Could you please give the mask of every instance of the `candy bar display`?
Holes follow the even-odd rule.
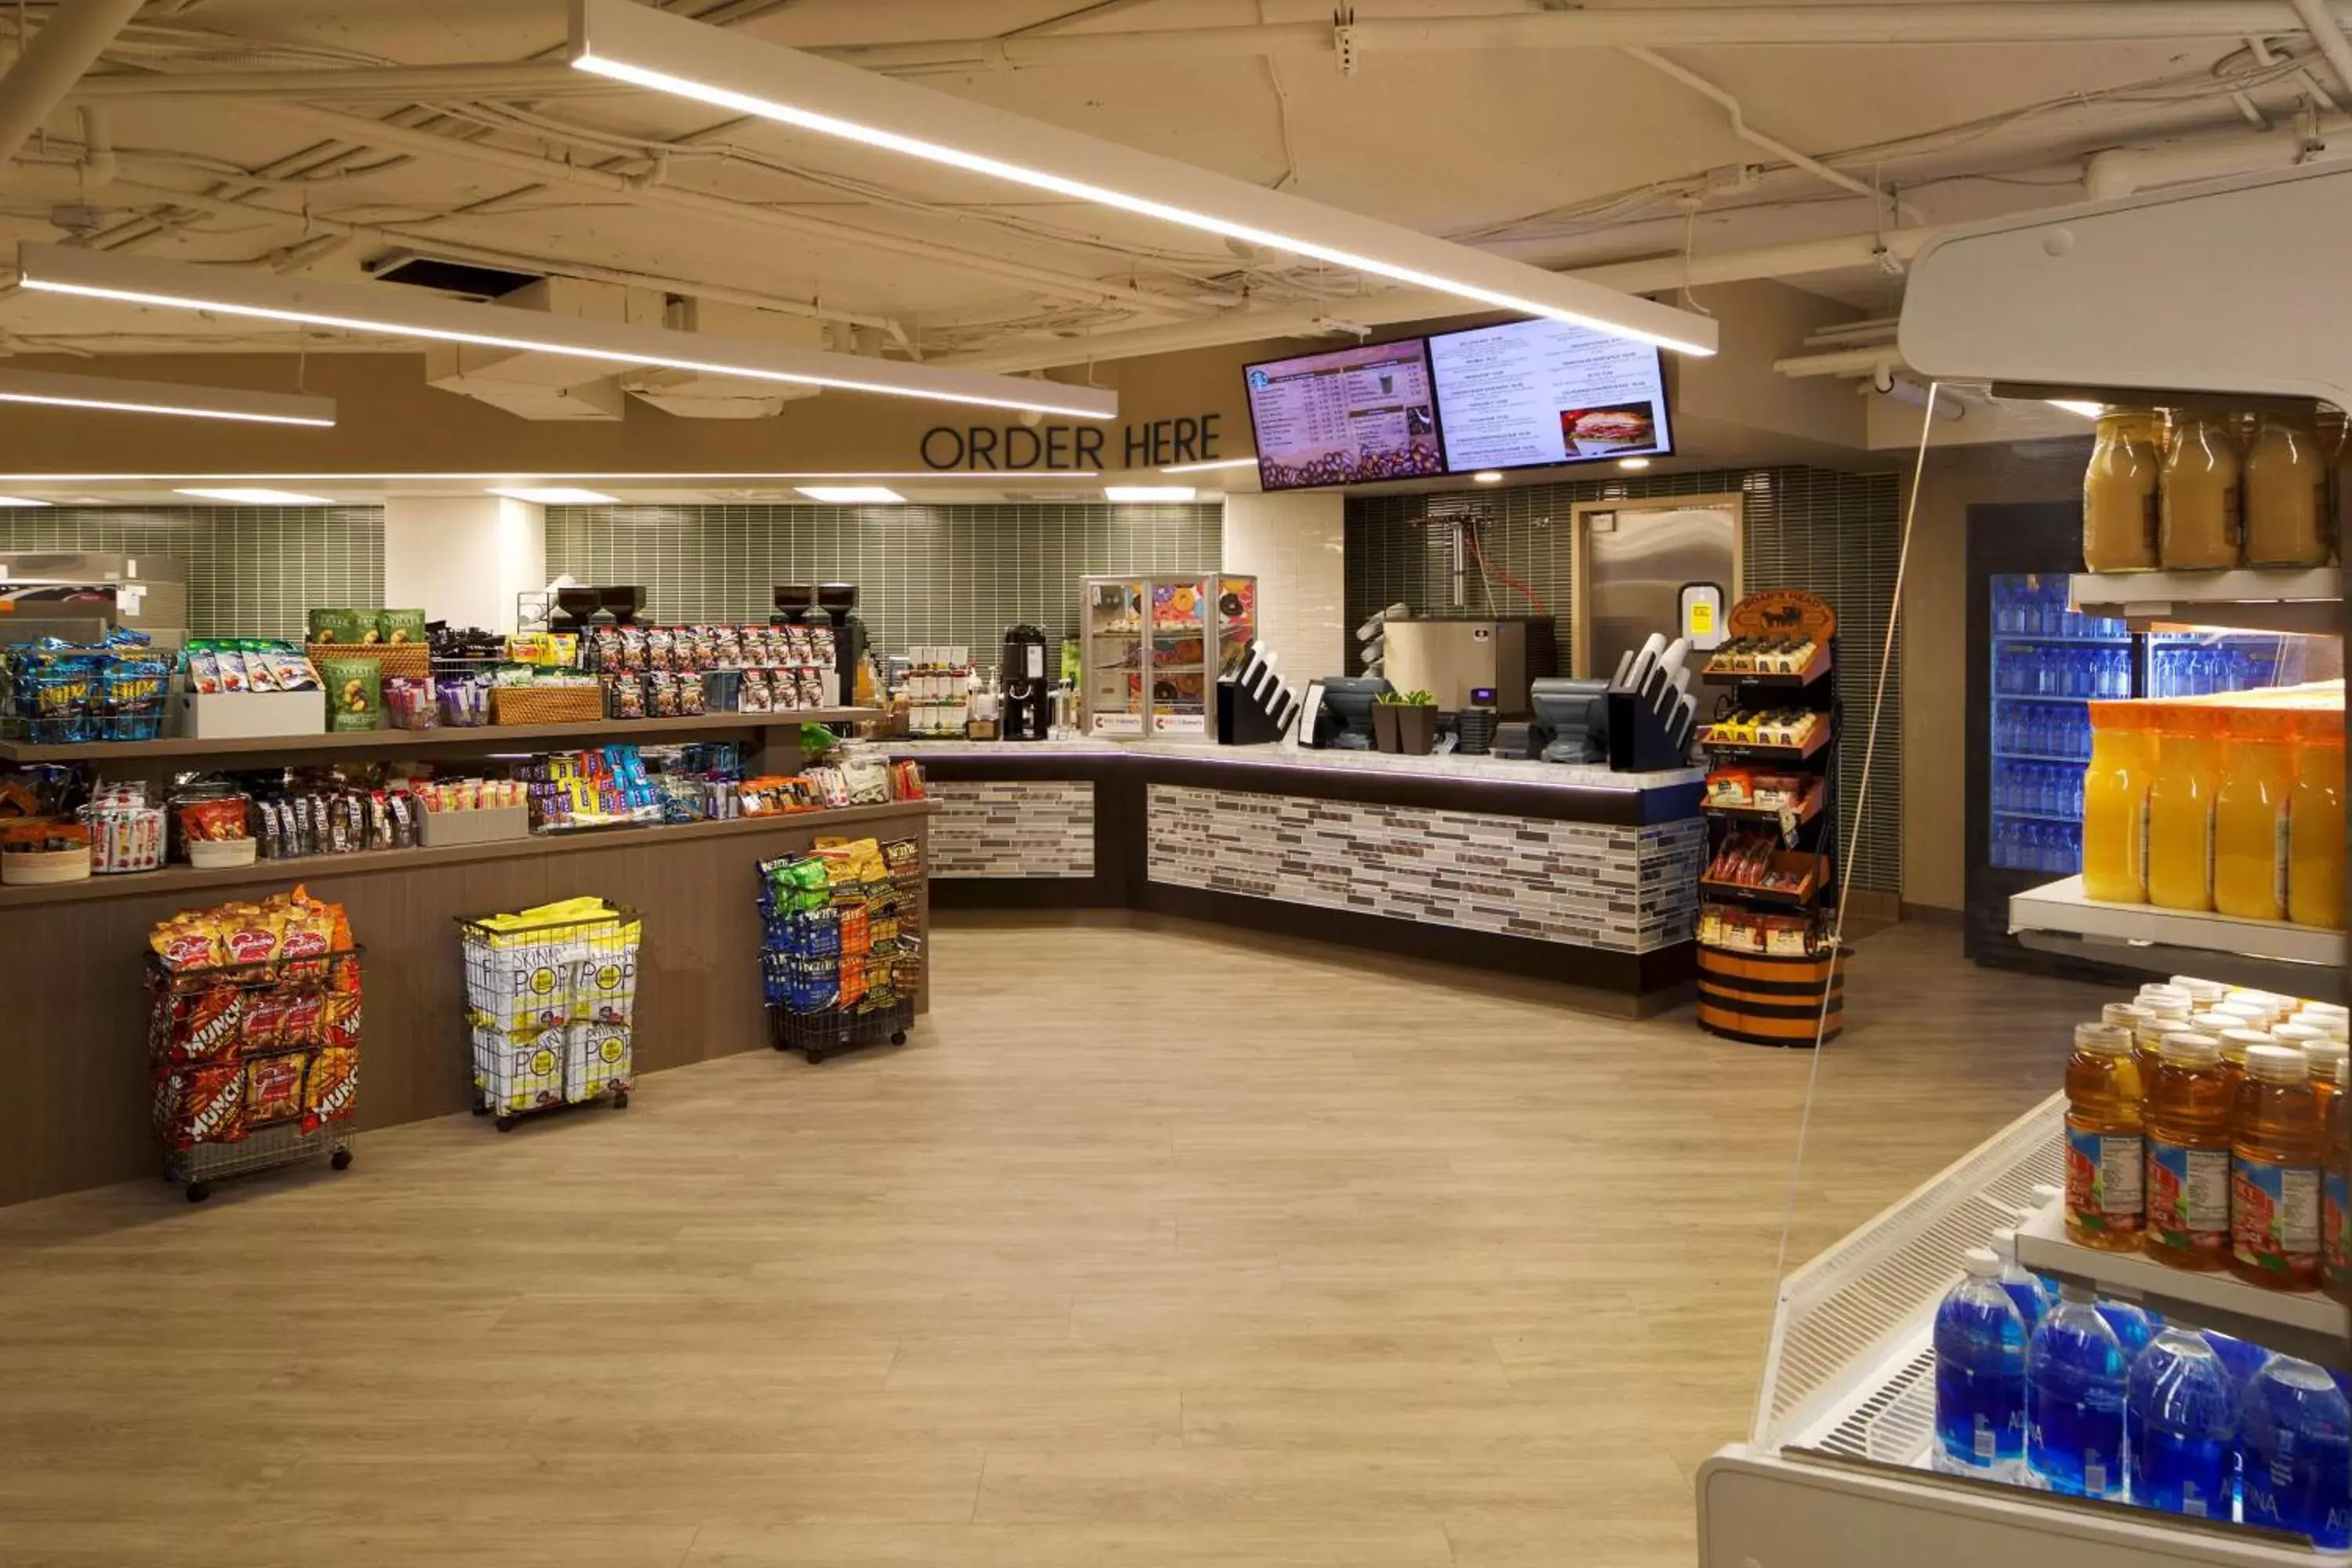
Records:
[[[283,859],[416,847],[421,841],[421,805],[407,789],[362,786],[331,780],[294,784],[257,798],[254,808],[255,835],[262,858]]]
[[[116,627],[99,646],[74,645],[53,637],[39,637],[11,647],[0,670],[0,737],[39,744],[74,744],[158,739],[163,733],[170,664],[153,651],[146,634]]]
[[[902,921],[902,905],[911,903],[907,877],[894,872],[890,858],[877,840],[821,840],[810,855],[760,862],[759,900],[763,927],[762,984],[774,1048],[801,1050],[812,1064],[846,1047],[880,1040],[904,1044],[920,983],[920,942]],[[908,858],[903,847],[898,857],[902,872]]]
[[[208,1196],[215,1178],[327,1153],[337,1170],[351,1163],[351,1120],[355,1110],[361,1013],[360,959],[343,910],[297,888],[287,893],[175,915],[152,928],[147,967],[152,1120],[164,1153],[164,1173],[194,1203]]]
[[[616,1109],[628,1105],[642,920],[635,912],[584,896],[517,912],[494,914],[461,922],[460,936],[467,990],[467,1026],[472,1052],[476,1113],[494,1115],[499,1131],[511,1131],[520,1114],[606,1097]]]
[[[615,745],[594,751],[548,754],[523,764],[518,770],[528,787],[534,832],[551,833],[633,825],[657,824],[664,820],[663,793],[649,780],[640,749],[633,745]]]

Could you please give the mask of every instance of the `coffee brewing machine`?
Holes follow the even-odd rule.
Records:
[[[1003,635],[1000,677],[1001,699],[999,737],[1007,741],[1045,740],[1055,717],[1055,684],[1048,673],[1048,638],[1038,627],[1024,623],[1009,626]]]

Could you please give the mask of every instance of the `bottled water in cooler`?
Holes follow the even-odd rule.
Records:
[[[2159,1332],[2136,1360],[2130,1373],[2126,1415],[2130,1497],[2144,1506],[2196,1517],[2230,1519],[2233,1503],[2237,1427],[2235,1387],[2225,1364],[2200,1332],[2169,1326]]]
[[[1991,1249],[2001,1264],[2000,1282],[2024,1320],[2029,1336],[2054,1303],[2054,1291],[2018,1261],[2016,1229],[2004,1227],[1991,1232]]]
[[[2244,1522],[2306,1533],[2323,1549],[2352,1547],[2352,1406],[2326,1369],[2285,1355],[2273,1355],[2245,1385],[2240,1402],[2242,1515]]]
[[[2147,1312],[2135,1304],[2101,1299],[2096,1304],[2096,1310],[2117,1337],[2128,1360],[2135,1360],[2151,1342],[2157,1331],[2157,1324]]]
[[[2093,1292],[2082,1286],[2062,1282],[2059,1302],[2033,1333],[2028,1354],[2027,1463],[2032,1483],[2065,1494],[2112,1499],[2123,1497],[2126,1488],[2124,1415],[2127,1394],[2127,1358],[2121,1343],[2097,1309]]]
[[[1938,1307],[1934,1324],[1936,1426],[1935,1468],[1940,1471],[2008,1481],[2020,1479],[2025,1440],[2027,1323],[2001,1281],[2001,1262],[1990,1248],[1973,1248],[1964,1257],[1965,1277]]]

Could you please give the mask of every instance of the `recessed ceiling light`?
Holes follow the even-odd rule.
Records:
[[[1504,309],[1549,318],[1697,355],[1716,352],[1717,325],[1696,314],[1200,168],[622,0],[573,0],[570,42],[571,64],[583,70],[781,123],[1143,216]]]
[[[328,282],[30,242],[19,245],[19,283],[27,289],[163,307],[542,353],[619,364],[678,368],[759,380],[1102,419],[1117,416],[1116,392],[1052,381],[914,363],[656,327],[560,316],[508,306],[466,302],[388,286]]]
[[[1629,457],[1619,460],[1617,466],[1625,470],[1638,470],[1644,469],[1651,466],[1651,459],[1645,457]]]
[[[905,497],[884,486],[853,485],[834,486],[819,485],[795,487],[799,493],[814,500],[824,503],[847,505],[865,504],[902,504]]]
[[[58,406],[107,412],[138,413],[317,427],[334,426],[336,404],[328,398],[171,383],[5,368],[0,370],[0,402]]]
[[[1194,500],[1197,492],[1192,486],[1133,485],[1115,485],[1106,487],[1104,493],[1107,500],[1115,502],[1187,502]]]
[[[47,507],[53,504],[46,500],[26,498],[0,495],[0,509],[23,508],[39,508]]]
[[[541,505],[587,505],[617,504],[617,498],[603,492],[578,487],[554,486],[551,487],[490,487],[489,494]]]
[[[304,507],[338,505],[330,499],[274,489],[232,487],[228,488],[203,488],[176,489],[174,493],[191,498],[240,505]]]
[[[1499,483],[1505,476],[1499,471],[1489,469],[1476,471],[1472,476],[1473,481],[1481,484],[1493,484]]]
[[[1258,459],[1254,456],[1235,458],[1182,464],[1163,467],[1158,470],[1164,474],[1180,474],[1257,467]]]

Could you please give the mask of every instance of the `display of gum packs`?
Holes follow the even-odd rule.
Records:
[[[588,1022],[571,1025],[565,1032],[565,1057],[563,1097],[567,1102],[576,1103],[628,1086],[632,1059],[630,1031],[625,1025],[605,1022]]]

